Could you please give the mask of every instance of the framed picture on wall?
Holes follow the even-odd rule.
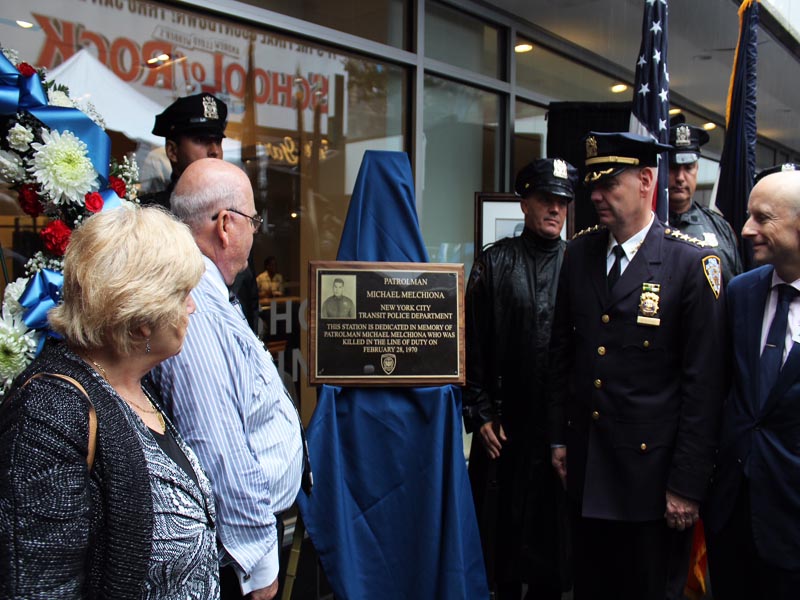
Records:
[[[520,204],[520,198],[512,193],[475,192],[475,258],[486,245],[506,237],[515,237],[521,235],[524,228],[524,216]],[[560,235],[565,239],[570,239],[574,232],[574,202],[569,202],[565,226]]]
[[[506,237],[515,237],[521,234],[524,227],[524,215],[520,206],[520,199],[512,193],[475,192],[475,256],[477,257],[486,245]]]

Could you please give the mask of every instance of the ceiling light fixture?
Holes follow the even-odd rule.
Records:
[[[533,45],[529,43],[523,42],[517,44],[514,49],[516,53],[524,53],[529,52],[533,50]]]
[[[710,131],[716,128],[718,126],[714,123],[712,122],[708,122],[702,125],[703,129],[707,131]]]
[[[673,116],[676,115],[681,114],[682,110],[679,108],[671,108],[669,111],[669,115]]]
[[[611,92],[616,94],[624,92],[628,89],[628,85],[621,83],[619,83],[614,85],[610,87]]]
[[[17,20],[16,23],[19,27],[26,29],[28,29],[34,27],[34,24],[27,21],[21,20]]]

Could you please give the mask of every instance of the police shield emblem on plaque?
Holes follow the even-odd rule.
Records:
[[[383,355],[382,353],[380,363],[381,367],[386,374],[389,375],[393,372],[396,366],[396,355],[388,353]]]
[[[636,323],[651,326],[660,326],[659,302],[660,284],[654,283],[644,283],[639,304],[639,310]]]

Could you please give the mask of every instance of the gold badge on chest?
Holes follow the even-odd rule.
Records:
[[[643,283],[638,310],[637,320],[637,324],[653,326],[660,326],[660,284],[647,282]]]

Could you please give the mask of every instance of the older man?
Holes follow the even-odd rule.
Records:
[[[196,306],[181,354],[161,364],[154,376],[179,429],[198,454],[211,479],[217,504],[219,541],[222,554],[223,599],[249,594],[253,600],[273,599],[278,589],[279,515],[293,504],[300,486],[304,463],[302,432],[297,412],[283,385],[269,354],[249,327],[238,304],[230,301],[228,287],[246,266],[254,235],[262,221],[255,211],[253,191],[245,173],[233,165],[214,159],[201,159],[192,163],[177,183],[172,199],[172,211],[189,226],[203,255],[207,270],[193,294]],[[238,578],[241,590],[230,590],[226,580],[231,569]]]
[[[800,230],[800,173],[797,165],[783,165],[760,173],[749,199],[749,216],[741,235],[752,241],[754,261],[763,266],[737,277],[728,286],[729,323],[734,357],[733,385],[724,408],[720,447],[710,498],[704,515],[709,545],[709,567],[715,600],[762,598],[773,600],[796,600],[800,589],[800,344]]]
[[[658,153],[667,148],[649,139],[628,133],[590,133],[585,140],[585,177],[600,225],[577,235],[567,247],[560,278],[551,343],[550,426],[554,467],[565,482],[572,506],[575,561],[575,599],[665,600],[672,574],[688,572],[688,555],[681,551],[706,493],[715,449],[716,425],[724,389],[724,305],[719,257],[658,222],[651,210]]]
[[[546,402],[542,389],[547,367],[547,358],[558,273],[566,244],[560,236],[577,181],[577,169],[560,159],[539,159],[525,166],[517,175],[515,187],[524,217],[524,229],[520,237],[503,239],[488,247],[473,264],[466,295],[467,386],[464,404],[465,427],[474,432],[469,469],[486,562],[498,600],[520,598],[523,581],[535,592],[529,597],[561,599],[558,553],[557,505],[560,487],[549,466],[549,447],[546,435]]]
[[[670,143],[673,147],[669,153],[670,160],[669,177],[669,225],[678,229],[685,234],[703,241],[707,247],[715,249],[721,260],[724,283],[728,282],[736,275],[742,272],[742,262],[738,251],[735,233],[728,222],[718,213],[701,205],[694,201],[701,153],[700,148],[709,141],[709,134],[701,128],[679,121],[673,123],[670,129]]]

